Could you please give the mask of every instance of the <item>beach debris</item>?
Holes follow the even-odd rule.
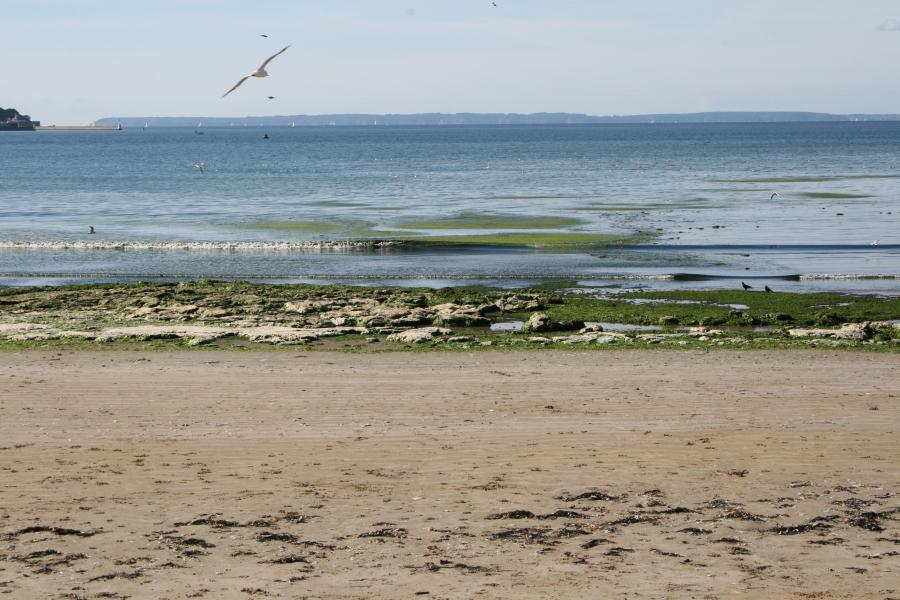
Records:
[[[564,518],[575,519],[584,519],[589,517],[586,515],[575,511],[567,510],[560,510],[547,514],[539,515],[527,510],[516,510],[512,511],[493,514],[486,517],[489,520],[502,520],[507,519],[511,520],[524,519],[551,520]]]
[[[34,525],[26,527],[1,536],[6,539],[13,539],[27,534],[36,533],[50,533],[59,536],[92,537],[102,532],[102,530],[89,531],[55,526]]]
[[[557,499],[567,502],[573,502],[581,500],[600,501],[618,501],[620,497],[596,490],[591,490],[575,495],[566,495],[558,496]]]
[[[359,534],[357,537],[362,538],[389,538],[402,539],[407,537],[409,533],[407,529],[400,527],[386,527],[384,528]]]
[[[811,522],[803,524],[784,526],[777,526],[768,530],[770,532],[780,535],[796,535],[812,531],[819,531],[831,529],[832,526],[826,523],[820,522]]]

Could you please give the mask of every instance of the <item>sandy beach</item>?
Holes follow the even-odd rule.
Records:
[[[295,352],[0,352],[0,595],[15,599],[60,598],[883,598],[900,598],[900,380],[898,355],[855,352],[539,352],[342,354],[299,350]]]

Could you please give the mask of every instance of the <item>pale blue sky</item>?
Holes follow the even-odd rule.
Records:
[[[82,123],[106,116],[311,114],[353,112],[524,112],[555,111],[613,114],[723,110],[808,110],[828,112],[900,112],[900,2],[894,0],[678,0],[499,0],[434,0],[0,0],[0,51],[5,69],[0,84],[0,106],[19,108],[49,123]],[[224,101],[219,97],[241,76],[250,72],[267,56],[288,43],[293,47],[271,64],[268,80],[252,80]]]

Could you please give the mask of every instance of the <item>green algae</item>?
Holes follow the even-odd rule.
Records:
[[[423,229],[427,230],[446,229],[457,230],[474,229],[481,230],[504,229],[557,229],[584,224],[582,220],[577,218],[548,216],[540,217],[516,215],[498,215],[462,214],[457,216],[449,218],[426,219],[404,222],[399,227],[405,229]]]

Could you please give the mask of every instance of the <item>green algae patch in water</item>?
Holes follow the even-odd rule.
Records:
[[[456,230],[475,229],[480,230],[503,229],[557,229],[584,224],[582,220],[576,218],[547,216],[541,217],[536,217],[513,215],[485,215],[463,214],[455,217],[440,219],[427,219],[404,222],[399,226],[404,229],[417,229],[434,230],[445,229]]]
[[[552,249],[577,248],[588,248],[618,244],[637,243],[641,238],[626,235],[593,233],[571,232],[543,233],[520,233],[469,235],[431,236],[411,239],[405,238],[406,244],[413,246],[442,245],[501,246],[515,246]]]

